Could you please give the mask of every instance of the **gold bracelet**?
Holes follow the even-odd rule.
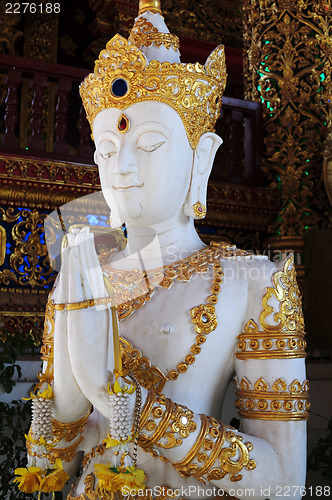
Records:
[[[51,463],[55,463],[56,459],[59,458],[63,461],[68,462],[72,461],[77,452],[77,448],[82,441],[83,441],[83,437],[81,435],[76,442],[71,445],[67,447],[62,448],[58,448],[50,447],[48,451],[48,457]]]
[[[55,304],[54,307],[55,310],[63,311],[64,309],[71,310],[75,310],[86,309],[94,306],[105,305],[113,302],[113,299],[110,297],[104,297],[106,298],[91,299],[84,301],[69,303]]]
[[[52,419],[52,430],[55,442],[60,442],[63,438],[66,442],[70,442],[78,436],[78,435],[83,433],[85,428],[86,424],[91,412],[91,407],[86,415],[80,419],[74,422],[65,423],[55,420],[57,419]]]
[[[220,422],[213,418],[201,415],[201,428],[195,443],[185,458],[181,461],[173,464],[174,468],[185,477],[193,477],[202,482],[223,479],[228,473],[230,481],[238,481],[242,479],[241,471],[244,467],[250,470],[254,469],[256,465],[255,461],[249,458],[249,453],[253,448],[251,443],[243,443],[243,438],[232,430],[232,428],[227,428]],[[231,460],[235,455],[236,460]]]
[[[151,450],[153,446],[160,448],[172,448],[181,445],[184,438],[188,437],[190,432],[196,431],[196,424],[193,420],[194,416],[193,412],[186,407],[172,402],[169,398],[165,398],[163,394],[156,395],[153,391],[149,391],[148,398],[142,413],[140,427],[140,433],[138,438],[140,446],[147,451]],[[144,429],[149,433],[147,434],[143,432]]]

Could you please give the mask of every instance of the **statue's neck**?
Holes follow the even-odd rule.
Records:
[[[127,233],[128,239],[126,248],[123,252],[122,256],[127,263],[123,262],[124,268],[142,267],[142,263],[145,269],[151,269],[163,266],[183,259],[191,255],[205,246],[198,236],[194,226],[193,220],[186,217],[181,223],[173,224],[169,221],[150,227],[131,226],[127,227]]]

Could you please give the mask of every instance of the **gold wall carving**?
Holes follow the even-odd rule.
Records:
[[[0,271],[0,284],[5,285],[15,284],[21,286],[28,286],[32,289],[36,288],[43,288],[54,281],[54,273],[50,267],[46,245],[42,243],[43,225],[44,220],[47,214],[39,213],[36,209],[32,211],[28,209],[22,210],[9,208],[6,210],[1,207],[0,214],[1,219],[5,222],[14,222],[11,228],[11,235],[13,248],[9,258],[9,263],[10,267]]]
[[[0,17],[1,21],[0,30],[0,53],[2,53],[14,55],[18,55],[15,45],[20,38],[23,37],[23,33],[17,27],[21,19],[21,14],[17,13],[5,14],[6,6],[6,2],[1,2],[0,7]]]
[[[36,13],[26,13],[25,18],[24,57],[55,63],[57,59],[57,46],[58,24],[58,14],[48,14],[42,13],[38,9]],[[48,0],[39,0],[38,4],[42,3],[45,5]]]
[[[0,340],[6,340],[8,331],[12,335],[21,335],[21,337],[29,335],[35,341],[35,345],[39,345],[41,341],[43,332],[44,316],[45,316],[44,312],[14,312],[5,310],[0,312]],[[3,326],[7,331],[2,330]]]
[[[286,0],[244,0],[244,45],[244,79],[247,85],[246,99],[263,102],[263,120],[266,133],[265,141],[265,154],[262,164],[263,170],[272,187],[278,187],[282,193],[282,209],[274,229],[280,237],[287,236],[303,235],[305,228],[326,227],[331,219],[331,211],[323,188],[321,176],[322,166],[323,143],[332,124],[332,84],[331,77],[332,55],[331,38],[332,32],[330,0],[304,0],[297,2]]]
[[[0,191],[0,202],[11,205],[53,209],[77,198],[96,191],[100,189],[100,184],[97,166],[60,162],[56,162],[31,158],[26,158],[11,156],[0,154],[0,178],[1,182]]]
[[[239,47],[242,45],[243,19],[243,0],[205,0],[204,2],[197,0],[163,0],[162,5],[163,13],[170,31],[180,36],[196,39],[217,44],[226,43],[230,46]]]

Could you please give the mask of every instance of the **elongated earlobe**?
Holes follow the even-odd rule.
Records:
[[[203,219],[206,215],[206,203],[207,185],[216,152],[218,148],[222,143],[222,139],[214,133],[207,133],[202,135],[198,144],[197,148],[193,153],[193,161],[191,182],[185,203],[183,209],[186,216],[198,220]]]

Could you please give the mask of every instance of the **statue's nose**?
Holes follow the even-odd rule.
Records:
[[[115,166],[114,173],[120,175],[124,175],[138,171],[137,170],[136,158],[134,152],[131,148],[126,145],[121,147],[121,148],[117,156],[116,164]]]

